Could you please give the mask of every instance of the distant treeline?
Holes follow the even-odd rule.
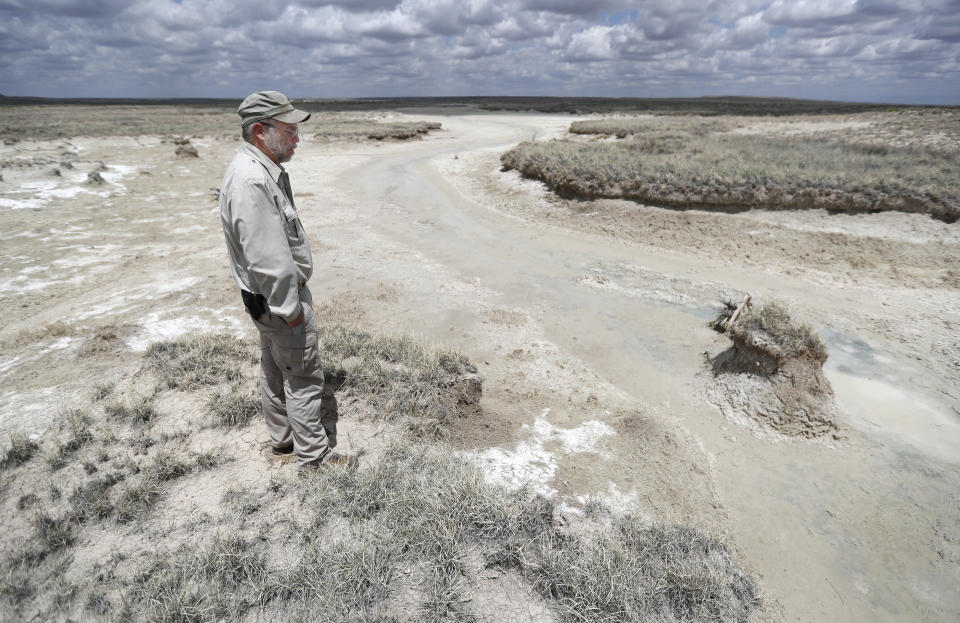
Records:
[[[470,97],[429,97],[330,99],[297,98],[299,105],[308,110],[319,112],[334,112],[367,111],[446,107],[467,107],[495,111],[527,111],[580,114],[597,113],[644,113],[698,115],[757,115],[840,114],[911,108],[935,108],[931,106],[916,106],[777,98],[724,96],[691,98],[615,98],[581,97],[474,96]],[[176,106],[235,109],[241,98],[155,98],[147,99],[125,98],[49,98],[0,95],[0,106],[35,105],[111,105]]]

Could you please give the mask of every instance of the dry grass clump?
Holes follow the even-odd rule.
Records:
[[[724,134],[714,131],[709,123],[691,121],[686,128],[674,120],[664,125],[655,120],[612,120],[606,125],[599,121],[577,125],[577,132],[608,130],[631,137],[613,142],[585,142],[572,139],[522,143],[500,156],[504,168],[517,170],[525,176],[541,180],[557,192],[581,198],[621,198],[679,207],[716,207],[788,209],[820,208],[839,211],[871,211],[894,210],[925,213],[950,223],[960,218],[959,166],[954,155],[921,148],[892,149],[828,138],[793,138]]]
[[[15,431],[10,434],[10,448],[5,452],[3,460],[0,463],[0,471],[6,470],[23,464],[32,459],[39,449],[39,445],[28,437],[27,435],[19,431]]]
[[[191,389],[206,385],[215,385],[222,382],[239,380],[241,376],[239,363],[243,361],[256,361],[251,355],[249,347],[243,340],[229,335],[219,334],[192,334],[176,340],[152,343],[146,351],[147,362],[157,374],[161,382],[174,389]]]
[[[780,362],[788,358],[810,357],[817,361],[824,362],[827,357],[826,345],[820,336],[807,323],[798,323],[793,320],[784,306],[775,302],[770,302],[760,306],[748,306],[737,318],[730,331],[734,340],[742,340],[755,348],[763,350]],[[718,317],[709,323],[710,327],[721,333],[725,331],[737,306],[734,302],[725,301]]]
[[[183,546],[171,554],[157,554],[147,568],[137,573],[125,594],[121,619],[167,622],[240,620],[247,611],[269,600],[276,585],[269,576],[264,554],[259,544],[237,535],[216,535],[209,544],[201,549]]]
[[[333,117],[319,117],[311,129],[315,130],[315,138],[338,139],[406,140],[414,138],[420,138],[430,132],[441,128],[441,124],[437,122],[416,121],[402,122],[383,122],[370,119]]]
[[[343,325],[328,325],[319,329],[323,369],[343,379],[343,388],[367,398],[382,418],[389,419],[406,417],[416,433],[434,436],[442,435],[450,418],[459,413],[471,413],[479,409],[483,378],[465,356],[454,351],[429,349],[409,336],[375,336],[361,330]]]
[[[62,428],[66,429],[68,434],[66,441],[59,446],[55,454],[47,460],[54,472],[65,466],[73,454],[93,439],[91,429],[92,419],[88,412],[82,409],[76,408],[67,411],[62,417]]]
[[[116,419],[132,423],[143,425],[148,424],[158,415],[153,403],[154,396],[141,396],[130,400],[129,402],[118,399],[104,405],[104,410],[107,415]]]
[[[207,403],[208,411],[216,424],[227,427],[242,427],[246,426],[261,413],[261,404],[259,395],[246,389],[240,383],[235,383],[226,388],[219,387],[215,388]]]
[[[760,604],[759,591],[753,579],[733,562],[726,546],[689,527],[650,525],[632,515],[615,518],[609,530],[580,538],[559,532],[539,541],[527,575],[542,594],[560,603],[567,621],[747,621],[751,612]]]

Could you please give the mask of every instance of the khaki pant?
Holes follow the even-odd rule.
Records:
[[[308,288],[304,286],[299,289],[303,322],[293,329],[281,317],[266,313],[254,321],[259,331],[261,346],[261,363],[260,384],[262,408],[272,443],[275,448],[294,448],[301,466],[321,463],[335,444],[335,423],[331,423],[329,439],[322,417],[321,404],[324,386],[324,375],[320,362],[316,317],[312,307],[312,297]]]

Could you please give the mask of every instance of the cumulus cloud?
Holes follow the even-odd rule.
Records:
[[[960,104],[960,3],[956,0],[549,0],[98,0],[0,0],[0,93],[57,96],[188,96],[241,97],[266,81],[295,95],[321,97],[497,94],[547,94],[631,96],[761,95]]]

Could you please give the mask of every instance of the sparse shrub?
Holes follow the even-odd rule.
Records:
[[[240,380],[241,374],[238,363],[250,359],[248,344],[238,338],[221,334],[194,334],[174,341],[158,342],[149,346],[145,354],[148,363],[157,373],[161,381],[171,388],[192,389],[206,385],[215,385],[222,382]]]
[[[261,413],[261,405],[259,396],[247,391],[239,384],[233,384],[227,389],[217,388],[213,393],[208,402],[208,409],[214,420],[218,425],[230,427],[243,427],[248,425],[250,421]]]
[[[10,434],[10,440],[11,446],[6,452],[2,461],[0,461],[0,470],[6,470],[23,464],[30,460],[36,453],[39,449],[39,445],[21,432],[15,431]]]

